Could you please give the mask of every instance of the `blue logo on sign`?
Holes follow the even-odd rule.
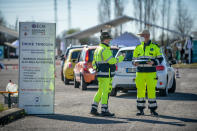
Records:
[[[36,28],[36,24],[32,24],[32,28]]]

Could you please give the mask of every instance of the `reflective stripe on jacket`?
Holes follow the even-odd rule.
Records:
[[[113,77],[115,74],[116,67],[115,64],[119,62],[123,61],[124,57],[122,56],[116,57],[118,58],[113,57],[112,53],[110,49],[110,46],[108,44],[102,43],[96,48],[96,49],[94,53],[94,59],[92,63],[93,67],[93,68],[97,70],[97,77]]]
[[[157,59],[162,58],[163,58],[162,55],[162,53],[160,47],[156,44],[155,44],[150,41],[146,44],[143,43],[145,42],[141,42],[141,44],[137,46],[136,47],[133,54],[133,60],[148,59],[154,61],[154,66],[150,67],[146,67],[138,66],[137,68],[137,72],[156,72],[156,68],[155,65],[158,64],[159,64]]]

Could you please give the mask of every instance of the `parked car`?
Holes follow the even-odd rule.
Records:
[[[65,60],[66,60],[71,49],[78,48],[82,48],[85,46],[81,45],[71,45],[69,46],[68,46],[66,50],[62,56],[61,57],[61,69],[60,70],[61,80],[64,81],[63,69]]]
[[[95,74],[90,73],[90,72],[89,68],[90,69],[92,68],[92,64],[94,52],[97,46],[88,46],[84,47],[78,60],[78,62],[75,66],[74,71],[74,86],[75,88],[79,88],[79,86],[82,90],[86,90],[88,85],[91,84],[96,84],[98,83],[96,78]],[[113,56],[115,57],[116,53],[117,53],[119,48],[115,46],[112,46],[111,48]]]
[[[133,47],[127,47],[121,48],[118,52],[116,56],[120,55],[121,53],[125,53],[126,55],[124,60],[123,61],[123,62],[117,64],[118,69],[117,70],[114,77],[112,84],[113,90],[112,88],[111,96],[116,96],[117,92],[117,91],[121,90],[124,92],[128,92],[128,90],[136,90],[135,77],[136,79],[136,67],[132,64],[132,60],[133,52],[135,48],[135,46],[131,46]],[[158,80],[156,88],[162,96],[164,96],[168,95],[168,92],[174,93],[176,89],[175,71],[174,70],[171,66],[166,59],[164,55],[163,56],[163,60],[161,64],[161,65],[156,66]]]
[[[73,70],[76,64],[78,58],[81,52],[82,48],[75,48],[70,50],[67,58],[64,63],[63,72],[64,83],[67,84],[69,84],[69,81],[72,81],[74,78]]]

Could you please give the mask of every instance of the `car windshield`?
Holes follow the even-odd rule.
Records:
[[[122,54],[120,53],[125,53],[125,57],[123,61],[132,61],[133,54],[133,50],[123,50],[121,51],[120,51],[118,55]]]
[[[72,59],[77,59],[81,51],[76,51],[72,53],[71,58]]]
[[[84,47],[80,47],[76,46],[77,47],[68,47],[65,52],[65,56],[67,57],[69,53],[70,50],[73,49],[78,48],[82,48]]]

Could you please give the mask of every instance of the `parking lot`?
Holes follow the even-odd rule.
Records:
[[[197,69],[179,69],[180,77],[182,78],[176,79],[177,84],[177,88],[175,94],[170,94],[166,97],[157,96],[158,104],[158,109],[159,117],[151,117],[147,107],[145,111],[145,116],[136,116],[137,109],[136,108],[136,92],[127,92],[129,93],[118,92],[117,97],[110,97],[109,103],[109,107],[111,112],[115,113],[115,117],[110,118],[104,117],[94,117],[89,114],[93,98],[97,90],[97,86],[90,86],[85,92],[80,89],[74,88],[73,82],[70,83],[70,85],[65,85],[61,80],[60,73],[60,65],[56,65],[56,75],[57,75],[55,83],[55,115],[31,115],[13,122],[0,128],[0,130],[4,131],[11,130],[38,130],[42,131],[45,130],[49,131],[60,130],[81,130],[79,131],[96,130],[100,131],[102,130],[133,131],[138,130],[161,131],[165,130],[172,131],[196,131],[197,129]],[[6,70],[2,70],[0,73],[0,90],[5,90],[5,87],[9,79],[11,79],[18,84],[18,70],[11,67]],[[0,103],[3,103],[4,98],[0,95]]]

